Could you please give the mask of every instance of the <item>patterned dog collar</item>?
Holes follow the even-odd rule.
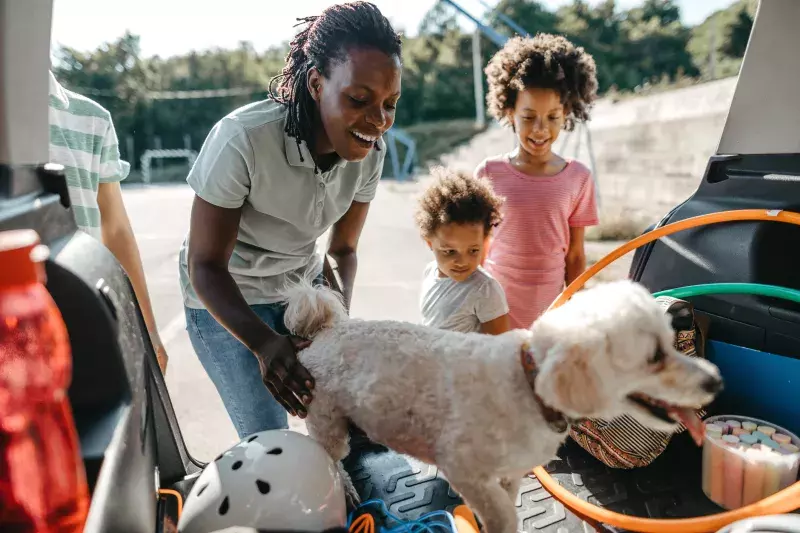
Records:
[[[570,424],[566,417],[560,412],[546,405],[536,391],[535,385],[535,381],[538,374],[538,368],[535,361],[534,355],[529,343],[525,342],[522,346],[520,352],[520,359],[527,380],[533,393],[535,399],[538,404],[542,414],[550,428],[555,432],[560,434],[566,432]]]

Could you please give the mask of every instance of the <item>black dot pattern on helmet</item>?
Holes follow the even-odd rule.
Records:
[[[268,482],[259,479],[257,480],[256,481],[256,485],[260,493],[265,495],[269,493],[271,488]]]
[[[274,448],[268,451],[267,454],[272,455],[278,455],[282,454],[282,449],[279,447],[275,448]]]
[[[246,441],[249,443],[255,441],[258,437],[258,435],[253,435]]]
[[[198,490],[197,495],[198,497],[207,489],[208,485],[209,484],[207,484],[203,486]]]
[[[226,496],[220,505],[219,510],[219,514],[222,516],[226,515],[228,511],[230,506],[229,497]]]
[[[240,469],[243,464],[243,462],[241,461],[237,461],[233,463],[232,468],[233,470],[237,470]]]

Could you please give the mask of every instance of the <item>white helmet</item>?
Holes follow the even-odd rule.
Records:
[[[207,465],[198,478],[187,498],[178,526],[180,533],[207,533],[235,526],[248,527],[262,530],[317,531],[346,526],[346,507],[343,486],[336,464],[322,447],[310,437],[289,430],[271,430],[251,435]]]

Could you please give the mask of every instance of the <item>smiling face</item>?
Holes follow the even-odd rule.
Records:
[[[315,151],[318,156],[334,152],[346,161],[359,161],[365,159],[378,140],[394,123],[396,105],[400,97],[401,81],[401,64],[398,56],[390,56],[373,48],[349,48],[343,61],[332,62],[327,76],[323,76],[317,69],[310,69],[308,77],[308,88],[318,105],[322,128],[315,142]]]
[[[545,313],[532,327],[532,346],[543,358],[542,369],[536,381],[537,391],[546,403],[575,418],[589,417],[609,419],[626,414],[634,417],[647,426],[658,431],[671,432],[682,422],[697,440],[703,427],[695,414],[696,410],[709,403],[723,387],[718,369],[706,360],[681,354],[673,347],[674,335],[669,318],[655,299],[640,285],[625,280],[602,285],[579,293],[561,307]]]
[[[513,125],[519,141],[520,148],[535,158],[541,158],[549,156],[553,144],[558,137],[565,124],[566,110],[557,91],[552,89],[530,88],[521,91],[517,94],[515,108],[511,110],[509,119]]]

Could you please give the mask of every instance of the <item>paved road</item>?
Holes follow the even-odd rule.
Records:
[[[186,333],[178,279],[178,251],[188,228],[192,191],[185,185],[130,187],[124,189],[124,200],[138,240],[158,324],[170,358],[167,381],[173,404],[190,451],[197,459],[208,460],[238,440],[217,393],[193,352]],[[373,204],[360,244],[358,282],[352,305],[352,315],[360,317],[416,320],[418,288],[423,266],[430,258],[413,225],[414,196],[418,188],[412,184],[404,185],[389,182],[383,183]],[[296,419],[291,423],[295,429],[304,430],[302,422]]]

